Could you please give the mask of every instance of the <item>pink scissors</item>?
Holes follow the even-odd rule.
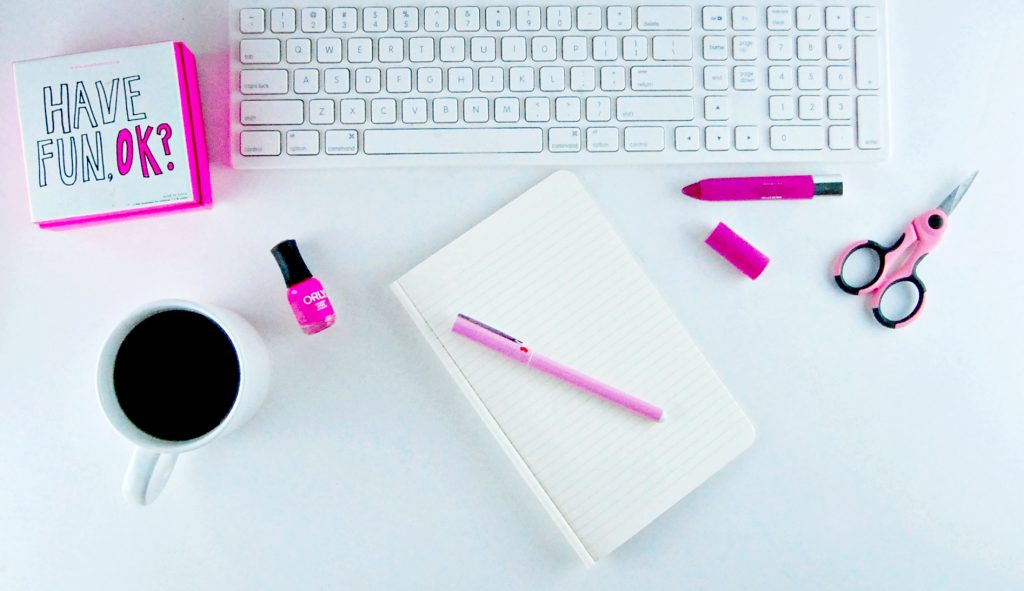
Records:
[[[926,289],[916,272],[921,261],[938,246],[947,228],[949,216],[956,208],[969,189],[979,172],[975,172],[945,199],[937,209],[930,210],[917,217],[907,226],[902,235],[892,247],[887,248],[872,240],[853,244],[839,255],[835,265],[835,280],[842,290],[853,295],[870,295],[873,315],[883,326],[893,329],[907,326],[917,318],[925,303]],[[911,311],[902,318],[892,319],[886,316],[882,309],[882,302],[893,287],[909,283],[917,292],[916,303]],[[851,285],[843,275],[848,262],[853,255],[863,251],[871,252],[877,261],[877,270],[872,279],[861,285]]]

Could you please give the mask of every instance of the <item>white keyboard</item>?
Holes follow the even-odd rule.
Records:
[[[754,162],[858,162],[886,160],[890,151],[885,0],[807,0],[790,5],[781,0],[719,0],[707,5],[694,3],[629,4],[586,0],[582,3],[528,1],[526,5],[478,0],[475,4],[407,1],[341,6],[291,0],[233,0],[230,22],[232,54],[232,163],[237,168],[509,164],[537,165]]]

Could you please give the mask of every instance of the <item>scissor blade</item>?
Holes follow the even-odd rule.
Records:
[[[976,171],[946,198],[938,208],[948,215],[951,215],[970,188],[980,171]]]

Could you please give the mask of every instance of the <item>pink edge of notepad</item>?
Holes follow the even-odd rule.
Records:
[[[770,262],[769,258],[737,234],[724,223],[720,223],[704,242],[709,246],[745,274],[753,280],[758,279]]]

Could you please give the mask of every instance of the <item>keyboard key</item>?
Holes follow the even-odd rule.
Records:
[[[731,135],[728,127],[720,126],[710,126],[706,128],[705,137],[705,146],[708,151],[728,151],[731,147]]]
[[[317,62],[322,63],[340,63],[342,59],[342,40],[335,38],[321,38],[317,40]]]
[[[475,32],[480,30],[480,11],[478,7],[464,7],[455,8],[455,30],[462,32]]]
[[[577,9],[577,30],[582,31],[599,31],[602,27],[602,11],[600,7],[596,6],[582,6]]]
[[[415,37],[409,39],[409,61],[416,63],[428,63],[434,60],[434,47],[433,38],[427,37]]]
[[[465,60],[466,49],[465,46],[465,39],[460,37],[445,37],[440,40],[440,58],[442,62],[461,62]]]
[[[856,40],[856,81],[858,89],[875,90],[880,89],[881,79],[881,66],[879,42],[877,37],[860,36]]]
[[[520,31],[539,31],[541,27],[541,8],[534,6],[529,7],[518,7],[516,10],[516,29]]]
[[[738,6],[733,8],[732,13],[733,28],[738,31],[751,31],[756,30],[758,22],[757,9],[751,6]]]
[[[495,99],[494,107],[494,120],[498,123],[517,123],[520,119],[520,104],[519,99],[510,97],[502,97]]]
[[[824,81],[822,68],[815,66],[802,66],[798,68],[798,87],[802,90],[819,90],[823,88]]]
[[[823,55],[822,44],[820,37],[804,36],[800,36],[797,40],[797,56],[799,60],[808,61],[812,61],[821,59]]]
[[[562,38],[562,59],[569,62],[576,61],[583,61],[587,59],[587,53],[588,41],[586,37],[576,36],[567,36]]]
[[[241,124],[246,125],[298,125],[303,123],[304,117],[304,106],[302,100],[244,100],[240,102],[241,116]]]
[[[325,8],[303,8],[301,11],[301,31],[308,33],[321,33],[327,31],[327,13]]]
[[[642,61],[648,59],[648,42],[646,37],[640,36],[627,36],[623,38],[623,48],[622,52],[624,61]]]
[[[534,61],[544,62],[555,61],[557,52],[557,40],[553,37],[533,37],[531,44],[531,56]]]
[[[346,68],[340,68],[338,69],[328,69],[324,71],[324,91],[329,94],[344,94],[350,92],[350,70]]]
[[[559,127],[554,127],[549,129],[548,136],[548,149],[552,152],[560,153],[573,152],[579,152],[582,148],[582,135],[579,128]]]
[[[373,124],[389,124],[397,122],[397,101],[394,99],[378,98],[380,99],[373,99],[370,104],[370,119]]]
[[[607,8],[607,28],[611,31],[626,31],[632,29],[632,8],[628,6],[612,6]]]
[[[386,88],[389,93],[408,93],[412,91],[412,71],[408,68],[389,68],[386,72]]]
[[[787,31],[793,29],[794,21],[793,8],[789,6],[769,6],[767,12],[768,29],[774,31]]]
[[[596,90],[596,72],[593,67],[585,66],[575,66],[570,69],[570,90],[577,92],[590,92]]]
[[[704,114],[706,120],[713,121],[724,121],[729,119],[731,112],[729,97],[723,96],[709,96],[705,98]]]
[[[480,68],[478,72],[478,89],[482,92],[500,92],[504,90],[504,69],[499,67],[487,67],[485,68]]]
[[[799,118],[803,120],[821,120],[824,115],[824,108],[821,96],[801,96],[799,99]]]
[[[370,94],[380,92],[381,88],[381,71],[376,68],[360,68],[355,71],[355,88],[357,93],[366,94]]]
[[[243,94],[285,94],[288,90],[288,71],[281,69],[269,70],[271,69],[264,69],[262,70],[242,70],[240,74],[240,92]]]
[[[829,128],[829,147],[833,150],[850,150],[854,148],[854,132],[852,127],[848,126],[833,126]]]
[[[340,119],[342,123],[349,124],[361,124],[365,123],[366,117],[366,103],[364,99],[343,99],[340,103]]]
[[[547,8],[546,21],[547,19],[547,29],[551,31],[567,31],[571,29],[572,16],[572,9],[567,6],[555,6]]]
[[[448,7],[439,7],[435,6],[426,8],[424,14],[424,30],[428,32],[445,32],[449,30],[450,26],[450,12]]]
[[[734,68],[734,79],[733,86],[736,90],[745,91],[754,91],[760,89],[760,69],[753,66],[738,66]]]
[[[467,123],[484,123],[488,121],[489,117],[489,100],[480,97],[466,98],[463,104],[464,108],[464,118]]]
[[[458,120],[458,100],[454,98],[438,98],[433,100],[433,120],[437,123],[456,123]]]
[[[555,120],[562,122],[573,122],[580,121],[582,117],[582,111],[581,102],[578,97],[558,97],[555,102]]]
[[[769,90],[791,90],[795,85],[793,68],[789,66],[771,66],[769,69]]]
[[[394,129],[382,130],[372,129],[364,131],[364,151],[368,154],[453,154],[538,153],[543,150],[543,131],[539,128],[482,128],[478,129]]]
[[[419,12],[417,7],[398,7],[394,9],[394,30],[397,32],[414,32],[419,30]]]
[[[368,7],[363,9],[363,30],[368,33],[381,32],[386,32],[388,29],[388,9],[383,7]]]
[[[882,116],[881,99],[877,96],[860,96],[857,101],[858,147],[865,150],[877,150],[882,148]]]
[[[310,39],[288,39],[286,43],[286,61],[289,63],[299,64],[310,63],[312,60],[312,47]]]
[[[273,8],[270,13],[270,28],[272,33],[293,33],[296,29],[296,14],[294,9],[290,8]]]
[[[835,61],[847,60],[851,58],[852,49],[851,51],[852,44],[849,37],[841,36],[829,36],[826,41],[826,55],[827,59]]]
[[[619,150],[619,136],[618,129],[613,127],[595,127],[587,129],[587,149],[592,152],[613,152]]]
[[[861,31],[877,31],[879,22],[878,10],[874,7],[856,7],[854,13],[854,25],[856,30]]]
[[[683,30],[690,30],[692,26],[692,12],[690,7],[660,6],[642,6],[637,9],[637,29],[642,31]]]
[[[565,71],[563,67],[549,66],[545,66],[540,69],[540,89],[545,92],[559,92],[565,90]]]
[[[796,25],[798,30],[805,31],[814,31],[822,29],[822,8],[815,6],[801,6],[796,8]]]
[[[324,134],[324,150],[326,154],[333,155],[355,155],[358,151],[358,132],[355,130],[343,130],[327,130]]]
[[[418,98],[412,98],[402,100],[402,119],[403,123],[410,124],[426,123],[427,119],[427,103],[426,99]]]
[[[713,91],[721,91],[728,90],[729,86],[730,69],[724,66],[706,66],[704,70],[704,86],[706,90]]]
[[[525,100],[525,119],[529,122],[546,122],[550,120],[551,116],[551,106],[550,99],[543,97],[532,97]]]
[[[659,61],[687,61],[692,59],[693,55],[693,42],[691,37],[685,36],[672,36],[660,35],[653,38],[653,59]]]
[[[319,92],[319,70],[315,69],[298,69],[294,71],[293,90],[296,94],[315,94]]]
[[[309,101],[309,123],[316,125],[325,125],[334,123],[335,119],[335,102],[330,99],[317,99]]]
[[[314,130],[296,130],[287,132],[286,136],[287,142],[287,153],[290,155],[314,155],[319,154],[320,150],[319,139],[319,133]]]
[[[279,131],[243,131],[240,135],[240,151],[242,155],[249,156],[277,156],[281,154],[281,135]]]
[[[527,58],[527,42],[525,37],[503,37],[501,44],[501,57],[502,61],[511,62],[524,62]]]
[[[760,147],[760,134],[759,129],[755,126],[738,126],[735,130],[735,146],[738,151],[757,151]]]
[[[680,96],[660,96],[656,97],[621,97],[616,100],[617,118],[621,121],[688,121],[694,119],[694,105],[692,97]]]
[[[373,44],[371,40],[367,38],[354,38],[348,40],[348,61],[352,63],[368,63],[372,61],[373,53]]]
[[[626,151],[631,152],[659,152],[665,150],[665,130],[661,127],[655,127],[627,127],[624,131],[624,139],[623,144]]]
[[[514,92],[532,92],[535,88],[535,78],[536,70],[531,67],[512,67],[509,71],[509,89]]]
[[[772,96],[769,100],[769,116],[771,120],[780,121],[792,120],[795,116],[795,108],[793,96]]]
[[[618,66],[606,66],[601,68],[600,73],[600,77],[601,89],[605,91],[620,91],[625,89],[625,68]]]
[[[608,97],[599,97],[591,96],[586,99],[586,117],[587,121],[596,122],[606,122],[611,120],[611,99]]]
[[[247,9],[241,9],[239,15],[240,19],[239,24],[239,29],[241,33],[250,34],[257,34],[265,32],[265,11],[261,8],[251,8]]]
[[[404,60],[404,39],[397,37],[389,37],[387,38],[381,38],[378,42],[378,60],[383,63],[397,63]]]
[[[346,8],[333,8],[331,18],[333,31],[339,33],[349,33],[357,31],[357,12],[355,8]]]
[[[682,91],[693,90],[694,86],[693,68],[688,66],[635,66],[630,69],[631,89],[635,91]]]
[[[733,38],[733,59],[740,61],[751,61],[756,60],[759,56],[759,42],[755,37],[749,36],[737,36]]]
[[[703,42],[703,55],[705,60],[712,61],[723,61],[728,59],[728,39],[723,36],[706,36]]]
[[[459,93],[471,92],[473,88],[473,69],[460,67],[458,68],[450,68],[448,71],[448,84],[450,92]]]
[[[827,87],[831,90],[848,90],[852,88],[853,73],[850,67],[844,66],[830,66],[827,70]]]
[[[442,91],[442,70],[439,68],[421,68],[417,70],[417,90],[422,93],[437,93]]]
[[[509,7],[487,7],[485,11],[485,28],[489,31],[509,31],[511,27],[511,11]]]
[[[281,45],[279,40],[275,39],[243,39],[240,43],[240,60],[242,64],[276,64],[281,62]]]
[[[853,113],[853,105],[852,98],[848,96],[831,96],[828,100],[828,118],[835,120],[848,120],[852,119]]]
[[[727,8],[723,6],[708,6],[703,8],[702,15],[703,27],[705,31],[723,31],[728,28],[727,17]]]
[[[844,7],[833,6],[826,8],[825,19],[826,29],[833,31],[845,31],[850,29],[851,25],[851,15],[850,8]]]
[[[773,126],[770,130],[770,145],[773,150],[788,151],[811,150],[822,150],[825,146],[825,139],[824,128],[817,126]]]
[[[792,60],[794,53],[792,37],[780,36],[771,36],[768,40],[768,56],[770,60],[777,61],[783,61]]]
[[[700,149],[700,128],[696,127],[675,127],[675,148],[679,151],[696,151]]]

